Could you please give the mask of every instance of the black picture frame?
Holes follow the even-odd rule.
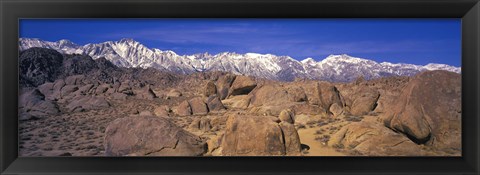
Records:
[[[0,174],[223,174],[227,173],[242,174],[385,174],[479,174],[479,145],[479,119],[480,19],[480,0],[295,0],[175,0],[143,0],[139,1],[131,0],[122,1],[112,0],[0,0],[1,38],[0,79]],[[462,157],[200,157],[196,158],[180,157],[156,157],[152,158],[134,157],[18,157],[18,129],[17,125],[18,93],[18,22],[20,18],[462,18],[462,24],[462,146]]]

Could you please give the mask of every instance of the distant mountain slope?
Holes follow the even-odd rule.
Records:
[[[62,40],[55,42],[44,41],[39,39],[29,38],[20,38],[19,43],[20,50],[36,47],[53,49],[65,54],[83,54],[91,56],[94,59],[104,57],[115,65],[121,67],[134,67],[147,68],[151,67],[162,70],[185,74],[196,72],[209,71],[222,71],[254,76],[269,79],[287,81],[291,81],[297,78],[305,78],[338,82],[349,82],[362,75],[365,79],[370,79],[388,76],[410,76],[426,70],[445,70],[458,73],[461,73],[461,68],[448,65],[431,63],[424,66],[420,65],[407,64],[399,63],[397,64],[386,62],[379,63],[371,60],[353,57],[348,55],[331,55],[321,61],[316,62],[313,58],[308,58],[302,61],[298,61],[288,56],[280,56],[269,54],[248,53],[244,54],[240,54],[232,52],[225,52],[214,55],[206,53],[202,53],[190,55],[179,55],[172,51],[168,50],[151,49],[138,42],[131,39],[125,39],[81,46],[67,40]]]

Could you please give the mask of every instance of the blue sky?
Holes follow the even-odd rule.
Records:
[[[151,48],[157,48],[163,50],[172,50],[180,54],[190,54],[204,52],[214,54],[227,51],[241,53],[253,52],[266,54],[287,55],[299,60],[311,57],[318,61],[332,54],[348,54],[352,56],[372,59],[378,62],[409,63],[414,64],[441,63],[457,66],[461,66],[461,19],[101,19],[62,19],[21,19],[20,24],[20,37],[33,38],[38,38],[49,41],[56,41],[62,39],[68,39],[78,44],[97,43],[125,38],[132,38]]]

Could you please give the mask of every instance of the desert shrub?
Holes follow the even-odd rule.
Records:
[[[337,144],[332,145],[333,148],[340,149],[344,149],[344,145],[341,143]]]
[[[317,122],[317,126],[319,126],[319,127],[329,124],[326,122],[322,121],[318,123]]]
[[[353,156],[362,156],[364,155],[360,152],[356,150],[352,150],[351,152],[350,150],[350,154]]]
[[[363,118],[362,116],[346,116],[345,119],[346,121],[357,122],[361,121]]]
[[[309,121],[305,124],[309,125],[313,125],[317,123],[317,121]]]
[[[298,127],[298,129],[305,129],[306,128],[305,125],[301,124],[299,124]]]
[[[318,135],[323,134],[325,130],[324,129],[320,129],[316,131],[315,134]]]
[[[319,136],[315,137],[315,140],[320,142],[323,143],[327,143],[329,141],[330,137],[330,135],[321,135],[323,136]]]

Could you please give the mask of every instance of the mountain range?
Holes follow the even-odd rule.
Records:
[[[139,42],[132,39],[124,39],[93,44],[78,45],[68,40],[61,40],[54,42],[46,41],[34,38],[19,38],[19,49],[22,51],[33,47],[37,47],[53,49],[63,54],[76,54],[87,55],[95,59],[104,57],[115,65],[121,67],[155,68],[161,70],[184,74],[207,71],[221,71],[275,80],[288,81],[292,81],[296,78],[303,78],[321,80],[335,82],[350,82],[361,76],[367,79],[371,79],[390,76],[411,76],[423,71],[430,70],[444,70],[461,74],[461,68],[444,64],[431,63],[426,65],[418,65],[402,63],[377,62],[369,59],[359,58],[344,54],[340,55],[331,55],[320,61],[316,61],[312,58],[307,58],[301,61],[299,61],[288,56],[279,56],[271,54],[247,53],[243,54],[232,52],[223,52],[218,54],[212,55],[208,53],[201,53],[190,55],[180,55],[170,50],[162,50],[154,48],[149,48]]]

